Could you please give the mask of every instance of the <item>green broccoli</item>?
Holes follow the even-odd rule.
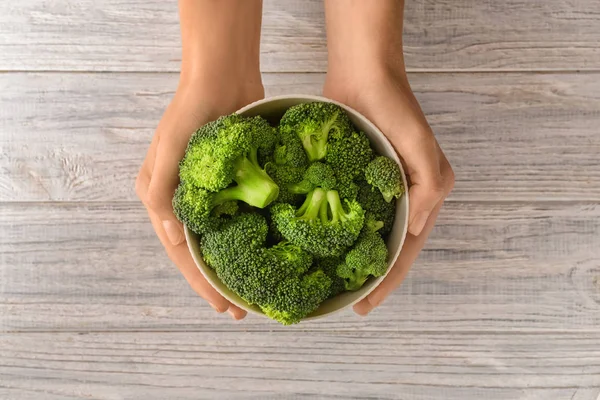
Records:
[[[234,207],[228,197],[228,193],[223,191],[215,193],[194,187],[182,181],[175,192],[173,199],[173,206],[174,212],[178,219],[194,232],[201,234],[216,228],[221,223],[220,220],[223,216],[235,214],[236,202]]]
[[[379,277],[385,274],[388,266],[387,261],[388,251],[385,243],[381,236],[377,231],[382,223],[374,221],[368,221],[353,248],[346,254],[345,263],[341,264],[337,267],[337,275],[345,280],[345,286],[346,290],[353,291],[358,290],[365,282],[369,276]]]
[[[241,213],[221,224],[218,229],[206,233],[201,240],[201,250],[204,259],[226,286],[250,304],[256,304],[270,317],[285,325],[296,323],[312,312],[326,299],[330,289],[331,281],[327,276],[308,272],[313,262],[313,255],[290,243],[283,242],[271,247],[266,247],[268,228],[266,219],[258,213]]]
[[[362,132],[352,132],[351,134],[342,136],[330,137],[328,144],[328,148],[325,160],[335,171],[338,181],[343,182],[351,182],[358,177],[363,175],[366,167],[373,158],[373,154],[368,137]]]
[[[314,102],[296,105],[288,109],[280,121],[280,131],[284,134],[294,133],[299,137],[305,150],[310,162],[321,160],[326,156],[329,137],[338,137],[350,135],[352,131],[352,125],[345,111],[340,107],[331,103]]]
[[[356,200],[359,190],[358,185],[354,181],[342,180],[338,179],[336,184],[336,188],[341,198],[349,200]]]
[[[330,278],[332,282],[330,290],[329,298],[333,297],[340,293],[346,291],[345,286],[345,280],[337,275],[337,267],[344,262],[343,258],[337,257],[328,257],[316,260],[316,268],[321,270]]]
[[[296,193],[291,192],[288,187],[297,183],[303,180],[304,174],[306,171],[306,167],[295,167],[287,164],[283,165],[272,163],[267,163],[265,169],[268,174],[279,187],[279,195],[275,202],[288,203],[295,205],[302,201],[302,196]]]
[[[276,164],[281,165],[288,165],[294,167],[302,167],[306,168],[308,165],[308,159],[302,143],[299,137],[293,132],[281,132],[281,129],[278,136],[278,143],[275,147],[275,150],[273,154],[273,159]]]
[[[212,214],[213,214],[218,217],[223,216],[232,216],[236,214],[238,212],[239,208],[238,203],[235,201],[227,201],[225,202],[220,204],[216,206],[212,209]]]
[[[324,272],[319,270],[312,273],[304,275],[298,279],[287,279],[282,281],[278,287],[270,303],[261,306],[261,310],[270,318],[278,321],[284,325],[288,325],[296,323],[309,314],[318,308],[321,303],[326,300],[330,292],[331,280]]]
[[[212,192],[218,192],[222,201],[235,200],[242,201],[252,206],[263,208],[277,198],[280,189],[258,163],[257,153],[259,149],[273,150],[277,137],[276,130],[269,125],[267,121],[260,117],[246,118],[234,114],[229,116],[222,117],[205,125],[196,132],[189,141],[184,158],[180,163],[180,179],[183,184],[191,185]],[[238,185],[230,186],[234,182]]]
[[[296,210],[292,205],[284,203],[275,204],[271,208],[271,214],[274,222],[285,239],[318,257],[339,256],[350,246],[355,242],[363,226],[364,218],[364,212],[356,201],[346,201],[347,212],[342,203],[336,190],[326,191],[320,188],[316,188],[308,194],[303,204]]]
[[[356,199],[365,211],[365,220],[368,219],[367,215],[372,215],[372,218],[376,220],[382,221],[383,225],[379,232],[384,236],[391,231],[393,225],[396,209],[396,205],[393,201],[388,203],[383,197],[379,190],[376,190],[365,181],[362,180],[357,182],[358,188],[358,194]]]
[[[402,177],[400,169],[397,163],[388,157],[382,156],[378,156],[366,166],[364,177],[368,183],[378,189],[379,189],[385,200],[389,203],[394,198],[399,198],[404,192],[404,186],[402,181]]]
[[[335,174],[333,169],[328,165],[320,162],[316,162],[311,164],[305,172],[303,178],[303,180],[297,183],[288,185],[288,191],[295,194],[306,194],[308,193],[317,187],[319,187],[325,190],[332,190],[336,184]]]
[[[277,201],[287,203],[296,204],[301,201],[301,196],[288,190],[288,186],[294,185],[303,180],[305,171],[308,167],[308,159],[299,137],[293,133],[283,133],[279,131],[279,141],[275,148],[272,161],[265,165],[265,169],[269,175],[279,187],[280,191]]]

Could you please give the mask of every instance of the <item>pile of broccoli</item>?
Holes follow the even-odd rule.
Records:
[[[386,274],[388,253],[385,240],[392,227],[395,213],[395,202],[404,192],[400,169],[394,160],[375,154],[366,135],[356,130],[344,110],[335,104],[316,102],[302,104],[289,108],[275,128],[261,117],[244,117],[237,114],[222,117],[205,125],[193,134],[179,168],[180,182],[173,199],[174,214],[190,229],[198,234],[203,258],[225,285],[250,304],[258,305],[267,316],[286,325],[296,323],[317,309],[322,302],[345,291],[358,290],[370,276],[378,277]]]

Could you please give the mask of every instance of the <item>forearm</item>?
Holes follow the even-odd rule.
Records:
[[[325,0],[329,61],[329,71],[337,74],[350,65],[354,71],[364,67],[374,71],[378,68],[391,70],[395,72],[404,71],[404,61],[402,47],[403,13],[404,0],[377,0],[373,1],[357,0]]]
[[[235,77],[244,76],[246,80],[256,79],[260,84],[260,76],[259,57],[262,5],[262,0],[179,0],[179,9],[182,40],[182,56],[181,75],[183,80],[210,80],[219,76],[226,76]]]

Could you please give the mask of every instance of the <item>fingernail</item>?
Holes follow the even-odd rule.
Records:
[[[184,238],[183,232],[178,224],[170,220],[164,220],[163,223],[163,227],[166,233],[169,240],[173,245],[177,245],[183,242]]]
[[[425,211],[423,211],[419,213],[414,217],[412,222],[409,227],[409,231],[412,235],[417,236],[421,233],[427,221],[429,213]]]

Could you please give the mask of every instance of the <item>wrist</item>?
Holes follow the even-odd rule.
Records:
[[[335,76],[351,74],[374,74],[382,76],[395,75],[400,77],[405,76],[405,67],[402,42],[403,18],[403,0],[377,0],[377,2],[367,2],[360,0],[326,0],[326,10],[329,64],[328,73]]]
[[[225,79],[240,82],[250,81],[254,84],[260,84],[260,38],[262,7],[262,0],[218,0],[179,0],[182,49],[181,80],[187,82],[221,80]]]

